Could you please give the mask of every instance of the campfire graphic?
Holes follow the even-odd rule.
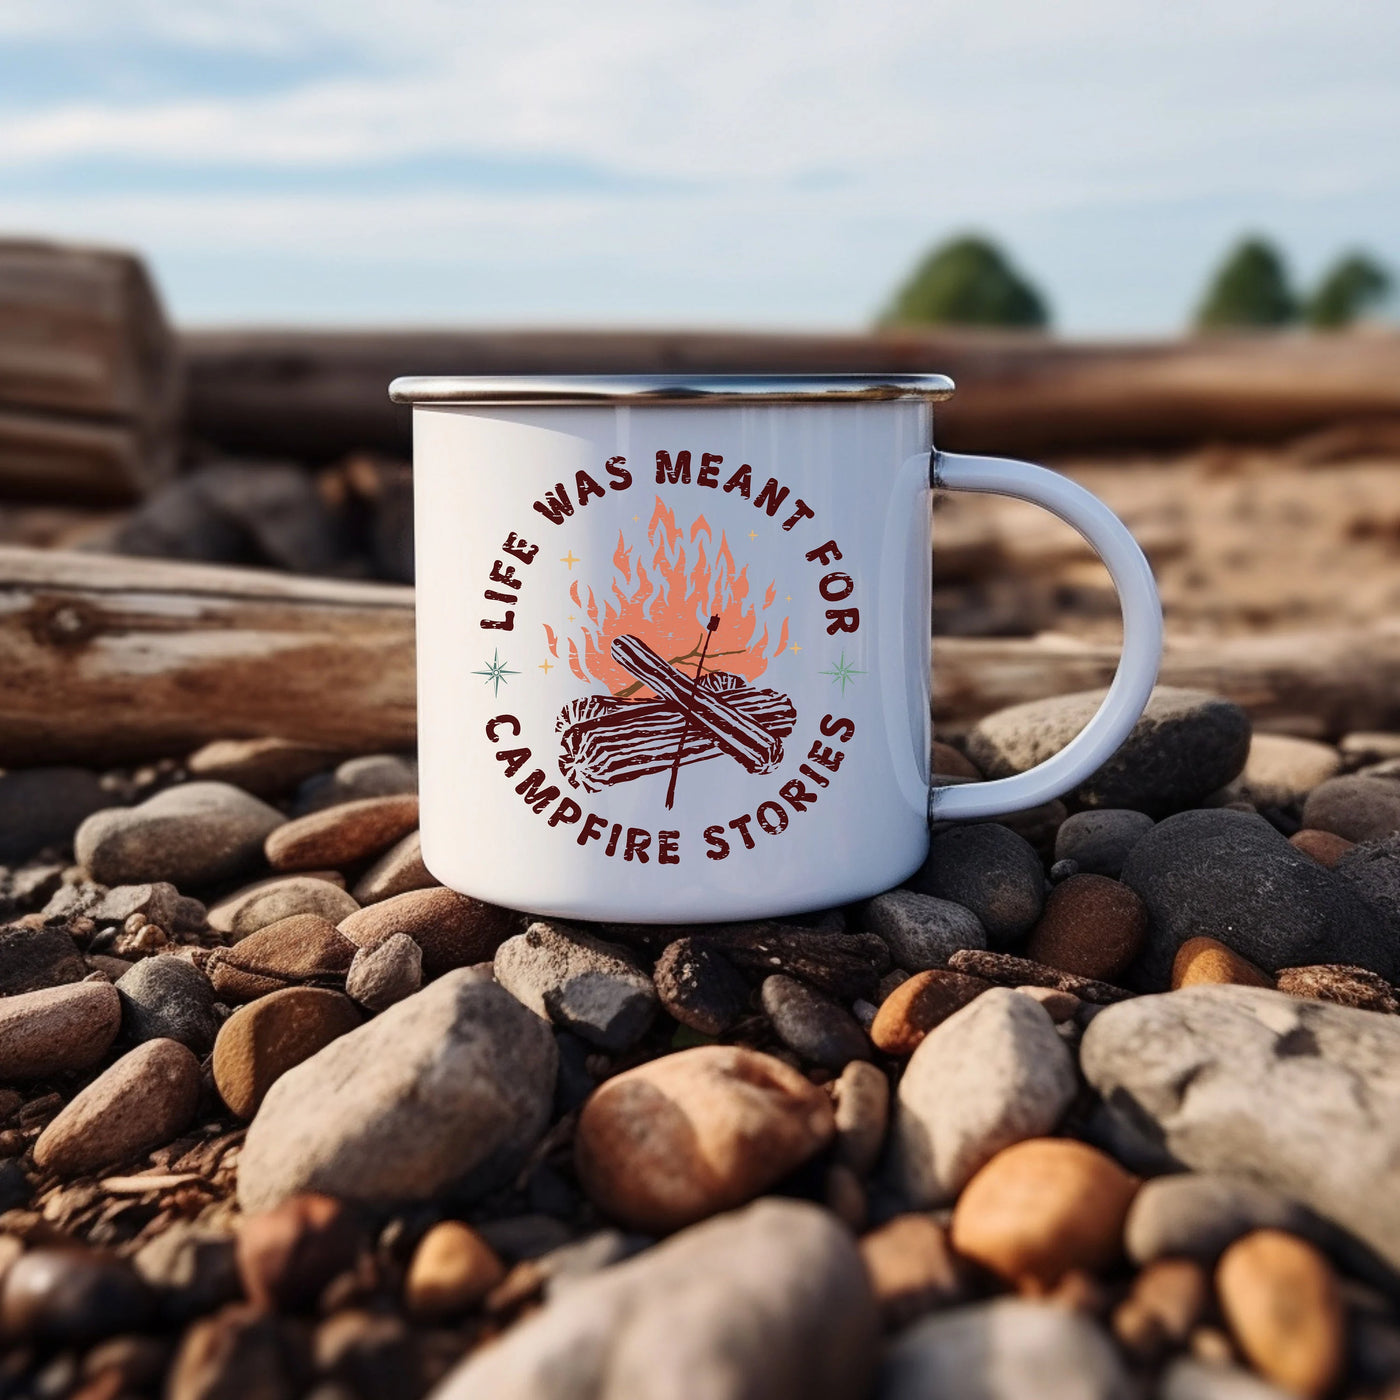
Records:
[[[776,596],[776,584],[769,583],[761,606],[750,601],[748,569],[737,570],[725,535],[715,548],[711,527],[702,515],[685,532],[658,497],[647,532],[654,549],[650,565],[634,559],[621,534],[612,560],[617,574],[601,606],[594,592],[576,581],[569,594],[588,619],[581,641],[569,638],[569,665],[579,679],[603,684],[607,691],[570,701],[559,714],[560,771],[571,784],[588,792],[670,770],[666,807],[672,807],[680,767],[727,756],[752,774],[772,771],[783,759],[782,739],[792,732],[797,712],[786,694],[748,684],[762,674],[771,658],[787,648],[788,620],[783,616],[774,644],[766,621],[756,643],[752,637]],[[547,628],[551,651],[557,655],[555,635]]]

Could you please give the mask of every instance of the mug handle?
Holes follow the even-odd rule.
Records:
[[[1042,506],[1075,528],[1104,561],[1117,591],[1123,620],[1123,644],[1118,668],[1104,700],[1083,730],[1061,751],[1023,773],[991,781],[931,788],[929,820],[970,819],[1000,815],[1040,805],[1065,793],[1095,772],[1129,735],[1150,698],[1161,660],[1163,632],[1161,604],[1149,562],[1129,530],[1100,500],[1083,487],[1054,471],[1016,460],[933,451],[929,476],[933,488],[991,493],[1020,499]]]

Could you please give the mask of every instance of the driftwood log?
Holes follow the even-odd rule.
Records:
[[[117,503],[134,500],[174,473],[182,385],[177,347],[151,282],[138,258],[124,253],[35,242],[0,240],[0,493],[72,502]]]
[[[62,762],[109,763],[185,753],[210,740],[223,737],[276,736],[363,752],[411,747],[415,735],[412,589],[395,585],[355,584],[228,568],[0,547],[0,766]],[[1351,730],[1400,728],[1400,624],[1372,629],[1211,639],[1180,638],[1169,643],[1163,682],[1201,688],[1233,698],[1266,727],[1333,738]],[[1117,661],[1117,648],[1045,636],[1028,640],[935,639],[934,710],[936,722],[956,727],[1007,704],[1108,684]]]
[[[188,430],[193,437],[232,452],[326,462],[359,448],[409,456],[409,409],[388,402],[388,381],[403,374],[505,375],[516,374],[707,372],[941,372],[953,376],[959,390],[935,412],[938,442],[949,450],[1033,454],[1198,445],[1209,440],[1280,442],[1342,422],[1400,420],[1400,336],[1385,334],[1221,336],[1152,343],[1063,343],[1037,335],[957,331],[884,333],[871,335],[553,330],[549,331],[339,332],[253,331],[190,333],[181,342],[188,369]]]

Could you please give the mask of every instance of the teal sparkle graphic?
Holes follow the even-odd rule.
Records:
[[[492,660],[485,669],[472,672],[472,674],[486,676],[485,684],[494,684],[494,694],[498,696],[500,683],[509,683],[504,679],[508,676],[521,674],[517,671],[507,670],[505,662],[500,661],[498,649],[494,649]]]
[[[851,664],[846,662],[843,649],[840,659],[830,670],[819,672],[818,674],[831,676],[833,684],[840,683],[843,696],[848,683],[853,683],[856,676],[866,675],[865,671],[854,668]]]

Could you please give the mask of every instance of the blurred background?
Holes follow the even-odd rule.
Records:
[[[1227,668],[1229,639],[1274,638],[1273,656],[1306,656],[1309,636],[1354,637],[1357,654],[1391,647],[1400,594],[1400,345],[1391,290],[1400,261],[1400,9],[1366,3],[981,0],[973,4],[626,3],[485,5],[408,0],[389,7],[346,0],[8,0],[0,9],[0,544],[244,564],[339,578],[412,581],[407,419],[384,396],[394,374],[710,370],[949,372],[960,388],[936,425],[940,446],[1044,459],[1097,491],[1133,526],[1159,572],[1174,642]],[[1112,645],[1118,612],[1106,575],[1071,530],[1017,503],[963,498],[938,502],[934,626],[945,637],[1038,640],[1046,655]],[[999,697],[943,698],[952,719]]]

